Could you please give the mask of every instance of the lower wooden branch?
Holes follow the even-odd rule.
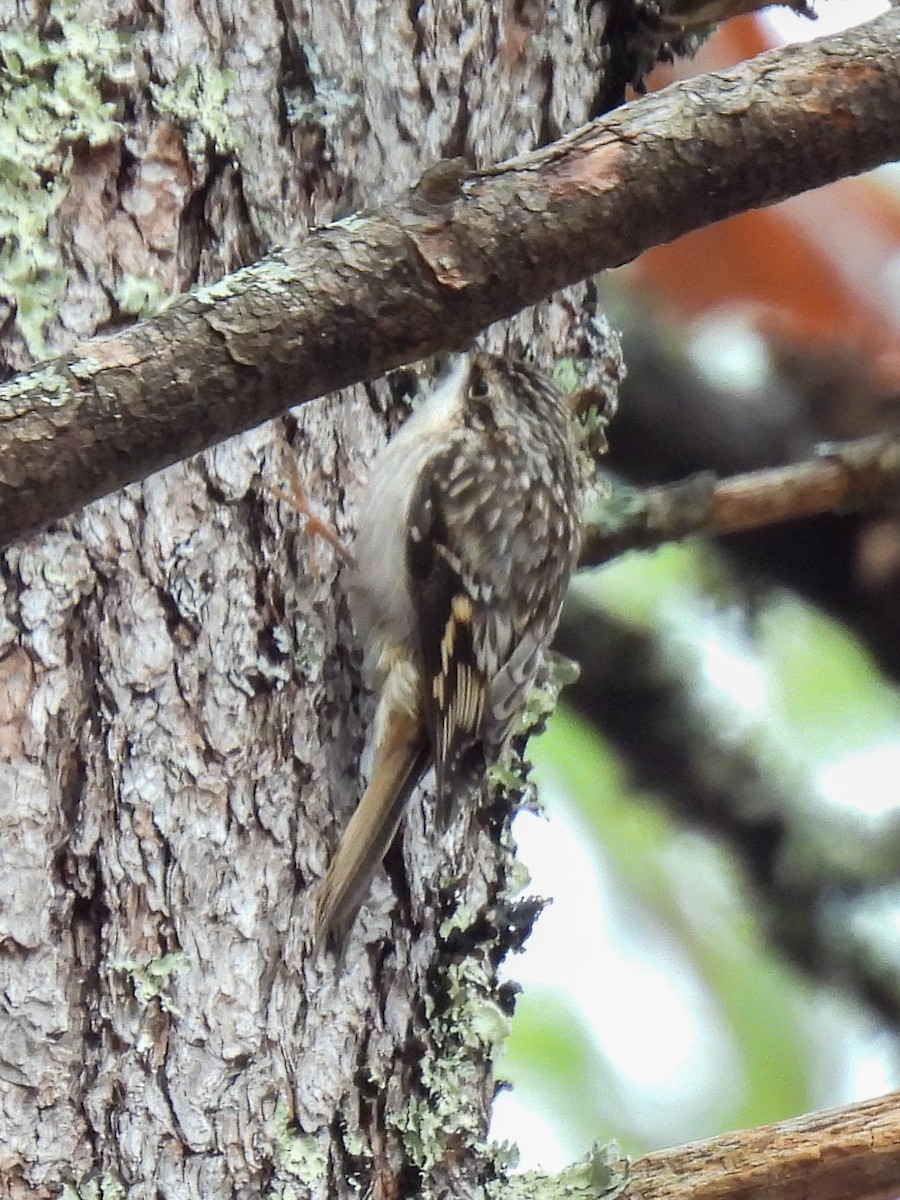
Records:
[[[764,1200],[883,1200],[900,1195],[900,1092],[883,1097],[750,1130],[738,1132],[643,1156],[632,1164],[625,1189],[620,1194],[623,1200]]]
[[[605,1149],[595,1149],[587,1159],[553,1178],[535,1173],[519,1178],[515,1197],[580,1196],[611,1200],[891,1200],[900,1194],[900,1092],[886,1096],[753,1129],[723,1135],[646,1155],[630,1163]]]
[[[720,482],[709,472],[654,489],[617,489],[589,525],[580,565],[596,566],[627,550],[648,548],[693,534],[716,536],[743,531],[825,513],[868,508],[896,501],[900,494],[900,437],[879,436],[820,447],[815,458],[786,466],[745,473]]]

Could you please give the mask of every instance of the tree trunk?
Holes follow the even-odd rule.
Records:
[[[0,629],[0,1193],[14,1197],[99,1194],[146,1198],[358,1195],[471,1194],[499,1168],[483,1147],[492,1090],[491,1053],[511,1005],[494,978],[501,953],[521,936],[509,891],[508,808],[476,814],[437,846],[420,803],[413,804],[398,855],[375,883],[342,965],[308,952],[313,889],[360,794],[359,762],[373,705],[361,686],[338,560],[275,495],[295,461],[310,503],[346,537],[369,462],[415,379],[411,372],[310,406],[118,494],[3,554]],[[2,249],[3,363],[10,372],[117,325],[196,282],[209,281],[314,226],[383,200],[440,158],[464,154],[485,165],[544,142],[587,118],[599,85],[602,6],[436,0],[412,6],[331,0],[164,4],[19,1],[17,16],[0,15],[0,123],[31,118],[16,148],[17,171],[0,203],[12,233]],[[587,285],[491,331],[490,345],[532,350],[540,361],[584,350],[619,361]]]

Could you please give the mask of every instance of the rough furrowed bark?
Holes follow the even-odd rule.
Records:
[[[330,958],[307,958],[313,889],[361,791],[360,761],[370,717],[337,559],[275,495],[295,458],[310,504],[348,538],[367,463],[415,386],[412,375],[306,407],[106,499],[5,551],[0,564],[0,1191],[4,1196],[153,1198],[353,1196],[365,1191],[472,1195],[494,1165],[481,1151],[492,1089],[490,1056],[510,1009],[493,973],[504,946],[521,936],[516,908],[503,909],[508,853],[497,848],[507,811],[484,812],[436,846],[417,800],[389,872],[380,874],[339,973]],[[123,361],[120,338],[137,296],[184,291],[354,209],[378,205],[463,141],[494,162],[587,119],[599,64],[579,6],[564,3],[541,45],[516,41],[516,24],[484,4],[355,5],[352,23],[339,3],[244,3],[229,12],[186,3],[158,18],[144,6],[32,6],[25,0],[16,29],[0,11],[0,50],[17,75],[0,102],[27,96],[35,118],[15,157],[35,172],[24,181],[12,244],[21,267],[16,309],[6,308],[1,350],[9,367],[24,367],[29,350],[107,356],[95,392],[95,439],[73,430],[70,444],[84,483],[128,461],[133,435],[157,457],[179,396],[189,398],[176,457],[228,432],[217,405],[233,384],[251,401],[276,381],[284,407],[340,365],[333,351],[290,351],[291,328],[278,319],[256,352],[247,325],[272,321],[264,287],[215,329],[202,291],[141,327]],[[495,332],[492,346],[530,347],[543,363],[578,349],[619,362],[591,290],[583,287]],[[59,495],[68,408],[50,405],[21,424],[45,449],[26,491]],[[143,366],[148,373],[118,416],[113,386]],[[55,205],[37,228],[34,182],[50,179]],[[205,350],[181,333],[190,312],[212,336]],[[70,116],[73,71],[93,123]],[[343,351],[357,363],[347,311]],[[552,53],[558,71],[548,84],[542,55]],[[98,327],[110,336],[71,351]]]

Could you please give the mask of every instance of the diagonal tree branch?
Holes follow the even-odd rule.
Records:
[[[634,102],[534,153],[479,172],[448,162],[427,173],[414,190],[377,212],[364,212],[314,232],[306,241],[176,300],[151,319],[44,365],[0,388],[0,543],[8,543],[106,493],[305,401],[464,341],[486,326],[587,275],[628,261],[649,247],[751,207],[767,204],[900,156],[900,12],[895,11],[837,37],[765,54],[733,71],[697,78]]]
[[[892,1200],[900,1185],[900,1093],[893,1094],[752,1129],[735,1132],[644,1155],[632,1162],[616,1157],[614,1147],[595,1150],[589,1158],[554,1177],[531,1173],[516,1178],[514,1195],[524,1200],[544,1200],[562,1195],[625,1200],[877,1200]]]
[[[837,1200],[850,1197],[863,1200],[896,1196],[900,1180],[900,1112],[897,1093],[859,1104],[817,1113],[755,1129],[728,1134],[671,1150],[646,1155],[634,1163],[622,1199],[661,1200],[727,1200],[734,1197],[743,1200]]]
[[[676,483],[645,489],[616,487],[587,531],[580,566],[596,566],[629,549],[646,549],[693,534],[720,536],[836,511],[846,511],[893,503],[900,497],[900,438],[886,435],[820,446],[815,458],[784,466],[745,473],[720,481],[711,473],[703,473]]]

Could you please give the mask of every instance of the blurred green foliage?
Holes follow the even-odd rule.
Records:
[[[672,1142],[785,1118],[821,1105],[821,1062],[841,1056],[811,984],[767,946],[752,893],[727,849],[670,816],[659,797],[638,793],[601,734],[562,706],[530,751],[550,822],[563,821],[577,829],[577,840],[596,865],[598,884],[614,919],[624,911],[628,935],[640,936],[644,922],[661,931],[646,951],[663,957],[647,965],[663,979],[687,972],[706,994],[696,1013],[700,1048],[712,1019],[730,1048],[730,1087],[712,1087],[708,1105],[679,1098],[696,1084],[691,1067],[665,1085],[665,1097],[630,1094],[620,1063],[645,1054],[640,1027],[622,1028],[630,1043],[612,1057],[603,1050],[617,1031],[598,1029],[582,1003],[573,1003],[571,980],[556,977],[537,984],[531,967],[499,1070],[528,1105],[553,1125],[559,1141],[572,1156],[583,1153],[593,1139],[617,1138],[625,1150],[635,1154]],[[710,550],[696,544],[626,557],[577,585],[596,603],[661,636],[697,642],[698,689],[715,687],[703,674],[703,640],[718,621],[733,631],[736,619],[752,664],[764,681],[750,719],[765,730],[760,745],[772,742],[813,787],[822,764],[887,738],[900,739],[900,704],[862,648],[841,628],[784,593],[765,597],[751,612]],[[604,952],[585,925],[573,931],[572,974],[580,972],[585,956]],[[647,1023],[667,1022],[666,991],[661,989],[659,1011]],[[614,958],[601,987],[619,988]],[[658,1113],[668,1105],[673,1117],[669,1127]],[[685,1133],[684,1104],[694,1112]],[[710,1063],[696,1062],[698,1080]]]

